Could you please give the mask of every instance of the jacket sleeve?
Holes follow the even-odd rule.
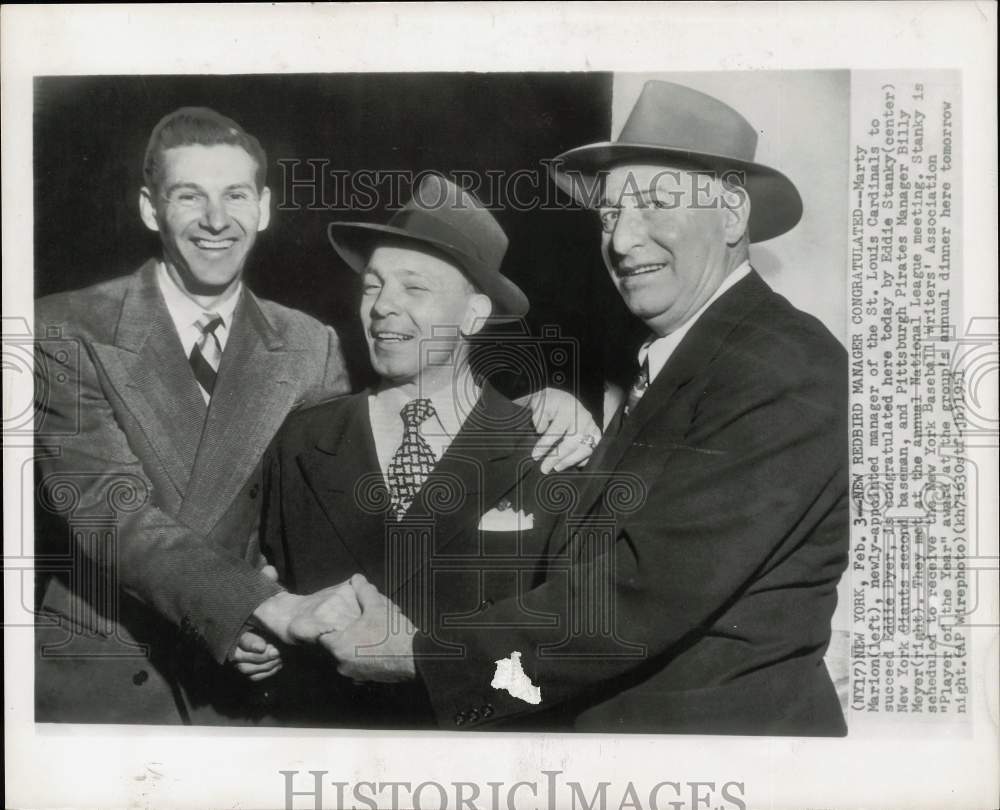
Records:
[[[614,476],[605,487],[605,520],[587,519],[588,532],[574,531],[571,520],[560,525],[572,538],[564,558],[550,557],[545,582],[519,599],[500,601],[481,616],[481,629],[443,631],[444,641],[463,645],[463,661],[449,662],[427,656],[428,640],[418,634],[415,643],[416,664],[442,726],[468,725],[470,708],[481,718],[484,704],[492,721],[576,699],[618,677],[666,658],[692,633],[710,624],[764,571],[792,555],[833,500],[842,480],[846,378],[832,362],[822,373],[765,375],[751,365],[730,363],[704,385],[685,435],[670,436],[647,429],[627,452],[619,469],[643,470],[638,493],[633,480],[621,480],[623,500],[641,504],[636,509],[614,511]],[[523,670],[541,690],[542,703],[535,707],[489,686],[498,661],[520,651]],[[537,615],[554,617],[549,626],[525,627]],[[560,537],[552,537],[549,551],[564,545]],[[803,582],[820,574],[803,569]]]
[[[94,566],[93,571],[110,580],[110,594],[122,587],[206,647],[219,663],[225,660],[246,620],[259,604],[280,590],[245,560],[212,543],[161,508],[147,464],[158,464],[155,458],[142,459],[119,424],[86,340],[70,337],[77,351],[66,351],[66,341],[35,341],[37,483],[41,509],[71,517],[75,525],[116,523],[116,530],[108,533],[73,531],[71,542],[75,567]],[[45,319],[41,316],[38,331],[44,335]],[[88,577],[85,571],[75,570],[73,577]]]
[[[284,430],[280,430],[267,450],[262,463],[262,508],[260,520],[260,535],[261,550],[268,563],[276,568],[279,582],[294,591],[284,540],[284,523],[282,513],[282,470],[280,449]]]
[[[338,334],[331,326],[324,326],[327,342],[322,387],[316,400],[317,403],[338,396],[350,393],[352,389],[346,360],[343,353],[342,344]]]

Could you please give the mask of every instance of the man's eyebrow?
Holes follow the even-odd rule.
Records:
[[[425,273],[421,271],[408,268],[400,268],[397,273],[406,280],[416,279],[428,282],[435,281],[431,274]],[[376,267],[369,265],[364,269],[363,273],[373,275],[383,280],[385,274]]]
[[[432,274],[404,267],[399,270],[399,274],[404,281],[411,281],[415,280],[427,283],[434,283],[435,279]]]
[[[172,184],[165,189],[165,193],[168,195],[179,189],[188,189],[201,193],[205,193],[204,189],[197,183],[190,181],[183,181]],[[249,182],[239,182],[227,186],[223,191],[246,190],[256,191],[255,185]]]
[[[618,195],[617,200],[613,202],[606,196],[602,197],[598,207],[607,208],[615,208],[620,207],[622,198],[636,199],[643,202],[659,199],[670,192],[661,192],[656,189],[648,189],[644,191],[638,191],[627,189],[623,189]]]
[[[188,181],[171,184],[165,189],[164,193],[168,195],[179,189],[187,189],[197,191],[204,194],[203,188],[198,184]]]

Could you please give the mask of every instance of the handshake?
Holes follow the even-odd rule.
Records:
[[[416,629],[399,608],[382,594],[360,574],[355,574],[351,579],[308,595],[297,595],[284,591],[267,600],[253,613],[276,641],[270,641],[257,631],[245,630],[228,658],[239,672],[254,682],[276,675],[283,665],[279,645],[317,644],[327,651],[336,664],[338,673],[357,682],[396,682],[416,678],[412,644]],[[264,569],[265,575],[276,581],[277,573],[272,566]]]

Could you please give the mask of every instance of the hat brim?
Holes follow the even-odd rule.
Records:
[[[521,317],[528,313],[530,305],[526,296],[518,286],[498,272],[491,272],[484,268],[478,259],[455,245],[448,242],[421,235],[394,226],[369,223],[333,222],[328,225],[327,233],[331,244],[340,257],[358,274],[365,271],[373,247],[378,240],[387,236],[431,248],[443,254],[460,268],[466,275],[493,303],[492,321],[502,317]]]
[[[548,165],[557,186],[580,204],[590,207],[592,202],[569,174],[575,172],[589,188],[588,178],[592,181],[597,173],[625,163],[659,162],[689,164],[721,172],[734,171],[743,174],[745,188],[751,199],[751,212],[749,226],[749,238],[751,242],[761,242],[778,236],[792,229],[800,221],[803,211],[802,201],[795,184],[781,172],[762,164],[732,158],[728,156],[675,149],[649,144],[610,142],[602,142],[575,148],[560,155]]]

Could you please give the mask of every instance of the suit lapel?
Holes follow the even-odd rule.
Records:
[[[332,412],[330,422],[314,446],[307,448],[298,455],[297,460],[306,482],[341,541],[357,562],[360,572],[381,590],[385,588],[385,539],[388,514],[389,495],[379,468],[368,410],[367,392],[361,392],[344,401],[344,406]]]
[[[228,508],[258,463],[263,453],[295,402],[297,389],[292,378],[297,366],[280,335],[261,310],[254,296],[245,289],[234,314],[232,330],[220,363],[216,382],[182,510],[182,517],[209,530]]]
[[[477,528],[482,515],[515,487],[531,467],[530,452],[535,440],[529,415],[485,385],[483,395],[421,489],[402,522],[398,522],[388,514],[389,495],[377,460],[366,394],[355,395],[333,417],[315,446],[302,451],[296,459],[307,483],[342,542],[358,564],[360,572],[391,597],[430,561],[426,552],[437,553]],[[430,530],[434,545],[411,554],[413,533]]]
[[[433,526],[431,554],[441,553],[459,538],[474,537],[482,515],[513,490],[533,465],[529,455],[536,440],[529,413],[517,407],[487,384],[478,402],[424,484],[399,526],[399,530],[405,533],[408,526]],[[425,554],[402,554],[395,567],[390,597],[410,581],[431,560]]]
[[[134,275],[123,300],[113,345],[95,345],[95,350],[110,381],[140,425],[164,466],[178,493],[184,493],[193,468],[206,409],[183,349],[156,282],[156,260],[150,260]]]
[[[593,461],[594,475],[586,479],[580,499],[581,515],[593,511],[603,493],[604,488],[643,428],[652,418],[670,405],[675,393],[690,382],[710,364],[734,328],[771,290],[754,270],[727,291],[707,309],[684,337],[634,409],[621,423],[621,428],[616,435],[608,433],[598,446]]]

